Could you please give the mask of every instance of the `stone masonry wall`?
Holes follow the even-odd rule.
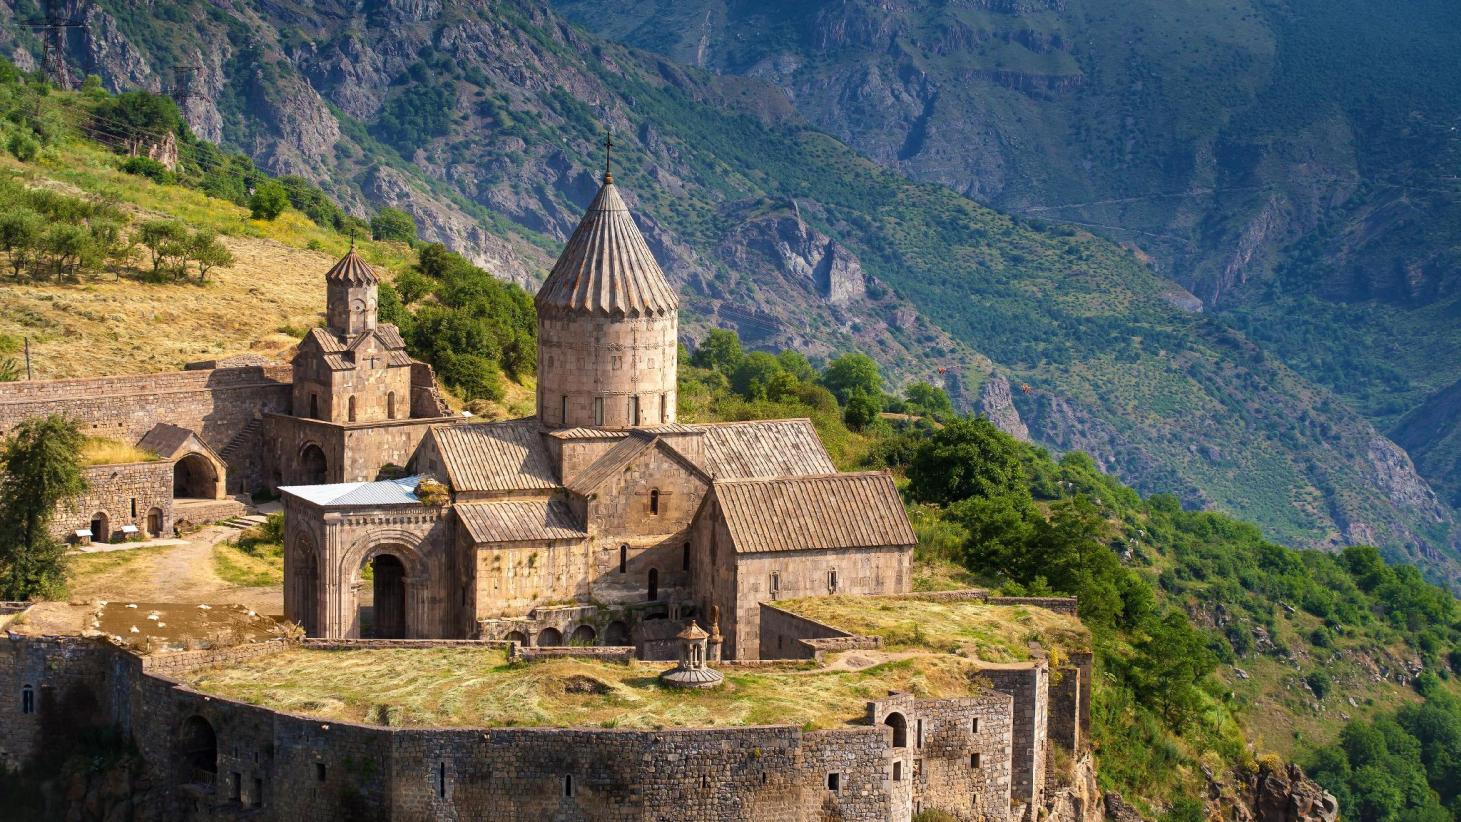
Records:
[[[1049,742],[1058,744],[1071,753],[1077,751],[1082,738],[1079,723],[1079,699],[1082,683],[1081,670],[1072,666],[1062,668],[1052,674],[1050,678],[1048,701],[1049,720],[1048,725]]]
[[[172,372],[146,375],[0,383],[0,436],[25,419],[58,412],[81,422],[83,433],[134,443],[160,421],[195,430],[215,451],[221,451],[256,415],[268,412],[289,412],[291,373],[288,366],[275,365]]]
[[[1043,792],[1048,720],[1048,666],[1040,662],[988,667],[980,673],[991,682],[995,690],[1013,696],[1011,794],[1011,801],[1033,808],[1039,806]]]
[[[759,637],[761,659],[814,659],[817,655],[817,648],[804,640],[855,639],[851,635],[840,629],[784,610],[763,601],[759,604],[760,614]]]
[[[915,811],[942,810],[963,819],[1003,820],[1010,807],[1011,777],[1010,740],[1014,701],[1007,694],[991,693],[975,698],[940,700],[918,700],[914,703],[912,741],[919,755],[915,766],[914,799]]]
[[[69,638],[24,639],[6,634],[0,636],[0,770],[17,768],[47,740],[63,735],[105,713],[108,706],[107,670],[111,656],[108,648],[92,641]]]
[[[94,515],[104,513],[112,536],[119,535],[122,525],[135,525],[140,535],[148,536],[148,516],[155,507],[160,513],[160,536],[171,536],[173,527],[173,462],[160,460],[151,462],[93,466],[83,469],[88,488],[83,494],[60,504],[51,527],[53,535],[63,539],[71,536],[73,531],[88,528]],[[100,542],[101,535],[92,535]]]

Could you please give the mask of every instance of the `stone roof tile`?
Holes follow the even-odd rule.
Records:
[[[719,479],[741,479],[817,475],[834,473],[836,469],[810,421],[805,419],[790,419],[707,424],[700,426],[705,432],[704,449],[707,470]]]
[[[453,508],[475,543],[583,539],[588,533],[576,520],[568,506],[560,501],[502,501],[504,502],[458,503]]]
[[[369,285],[379,283],[379,278],[373,268],[360,257],[352,246],[345,256],[340,259],[325,275],[327,281],[345,282],[356,285]]]
[[[465,423],[434,428],[431,432],[443,461],[449,483],[455,491],[545,490],[558,488],[551,462],[535,418],[486,423]]]
[[[913,545],[917,540],[891,476],[881,471],[790,478],[716,481],[712,491],[721,509],[737,553],[750,553]]]

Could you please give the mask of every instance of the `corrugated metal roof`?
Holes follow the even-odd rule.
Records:
[[[415,476],[396,480],[297,486],[280,486],[280,494],[289,494],[320,506],[369,506],[421,504],[414,492],[421,478]]]
[[[608,315],[638,316],[667,314],[679,310],[678,297],[660,269],[628,209],[611,180],[606,179],[535,298],[538,308],[550,307]]]
[[[719,479],[725,480],[831,474],[836,470],[811,422],[805,419],[791,419],[708,424],[698,426],[705,431],[704,446],[707,470]]]
[[[529,418],[521,420],[449,425],[432,429],[430,436],[434,437],[452,488],[457,491],[496,491],[554,489],[559,486],[536,420]]]
[[[715,482],[712,491],[719,503],[737,552],[748,553],[911,545],[917,541],[900,498],[889,474],[869,472],[806,477]]]
[[[356,285],[365,285],[376,284],[380,281],[373,268],[360,257],[353,247],[325,274],[326,280],[344,282]]]
[[[586,530],[577,523],[568,505],[560,501],[505,501],[505,502],[459,503],[453,508],[475,543],[487,543],[516,541],[580,539],[587,536]]]
[[[655,437],[638,432],[634,432],[622,441],[613,446],[571,480],[568,486],[569,490],[581,495],[587,495],[603,482],[622,470],[641,454],[655,444]]]

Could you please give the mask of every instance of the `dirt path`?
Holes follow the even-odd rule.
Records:
[[[278,587],[245,587],[233,585],[218,577],[214,570],[213,546],[238,535],[236,530],[213,525],[193,534],[187,544],[122,551],[79,558],[73,566],[78,570],[72,581],[71,599],[223,604],[239,603],[266,614],[282,614],[282,590]]]

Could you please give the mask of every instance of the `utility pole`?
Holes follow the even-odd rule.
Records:
[[[24,339],[24,357],[27,377],[27,381],[33,380],[30,351],[29,337],[27,335]]]
[[[21,27],[42,32],[43,48],[42,69],[46,77],[59,88],[69,90],[74,88],[66,56],[66,40],[70,29],[87,29],[87,23],[83,20],[64,15],[55,10],[52,3],[48,2],[45,16],[21,23]]]

